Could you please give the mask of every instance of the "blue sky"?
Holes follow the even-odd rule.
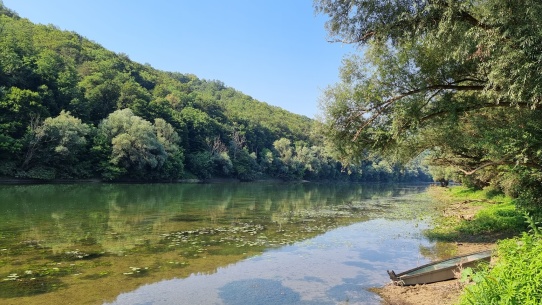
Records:
[[[194,74],[200,78],[220,81],[260,101],[313,118],[319,113],[318,100],[326,87],[337,82],[342,57],[355,51],[352,46],[327,42],[327,33],[324,27],[326,17],[314,13],[311,0],[155,0],[151,1],[135,0],[96,0],[88,1],[66,0],[3,0],[5,6],[36,23],[52,24],[63,30],[74,31],[114,52],[127,54],[134,61],[148,64],[160,70]]]

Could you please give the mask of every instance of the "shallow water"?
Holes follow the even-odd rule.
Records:
[[[0,212],[3,220],[0,224],[0,304],[103,304],[379,304],[378,297],[365,289],[387,283],[386,269],[402,270],[427,262],[419,251],[432,246],[420,233],[428,224],[418,217],[429,201],[419,194],[425,186],[390,186],[347,184],[291,184],[273,183],[225,184],[188,184],[114,185],[100,184],[50,185],[0,185]]]
[[[366,289],[379,286],[388,281],[385,269],[421,263],[427,260],[416,255],[420,246],[430,246],[419,234],[420,226],[416,227],[412,222],[377,219],[336,229],[314,238],[277,249],[267,251],[260,255],[220,269],[214,274],[196,274],[184,279],[173,279],[145,286],[129,293],[121,294],[113,304],[276,304],[380,304],[378,297]]]

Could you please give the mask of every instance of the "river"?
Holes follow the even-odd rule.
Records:
[[[426,263],[434,245],[423,236],[422,231],[429,226],[427,208],[431,202],[423,193],[425,185],[397,185],[277,183],[157,184],[90,184],[0,185],[0,304],[224,304],[380,304],[379,297],[367,289],[387,283],[386,269],[401,270]]]

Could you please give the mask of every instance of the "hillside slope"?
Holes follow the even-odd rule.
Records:
[[[36,25],[0,4],[0,176],[39,179],[65,179],[98,178],[109,180],[175,180],[186,177],[205,179],[213,177],[231,177],[243,180],[253,180],[263,176],[285,179],[360,179],[361,168],[353,168],[359,175],[349,176],[340,170],[346,167],[334,160],[324,147],[323,141],[314,130],[316,122],[310,119],[258,101],[216,80],[203,80],[194,75],[162,71],[134,62],[125,54],[117,54],[74,32],[62,31],[51,25]],[[392,165],[383,170],[385,178],[406,177],[406,174],[396,174]],[[410,172],[418,177],[418,170]]]

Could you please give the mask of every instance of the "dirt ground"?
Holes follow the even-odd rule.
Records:
[[[380,295],[383,298],[382,305],[451,305],[456,304],[462,291],[464,284],[457,279],[453,280],[429,284],[410,286],[396,286],[391,282],[380,288],[373,288],[372,291]],[[442,211],[443,215],[447,217],[457,217],[469,221],[476,212],[476,208],[466,204],[469,202],[455,202],[447,205]],[[495,243],[465,243],[455,244],[457,248],[457,255],[466,254],[495,248]]]

